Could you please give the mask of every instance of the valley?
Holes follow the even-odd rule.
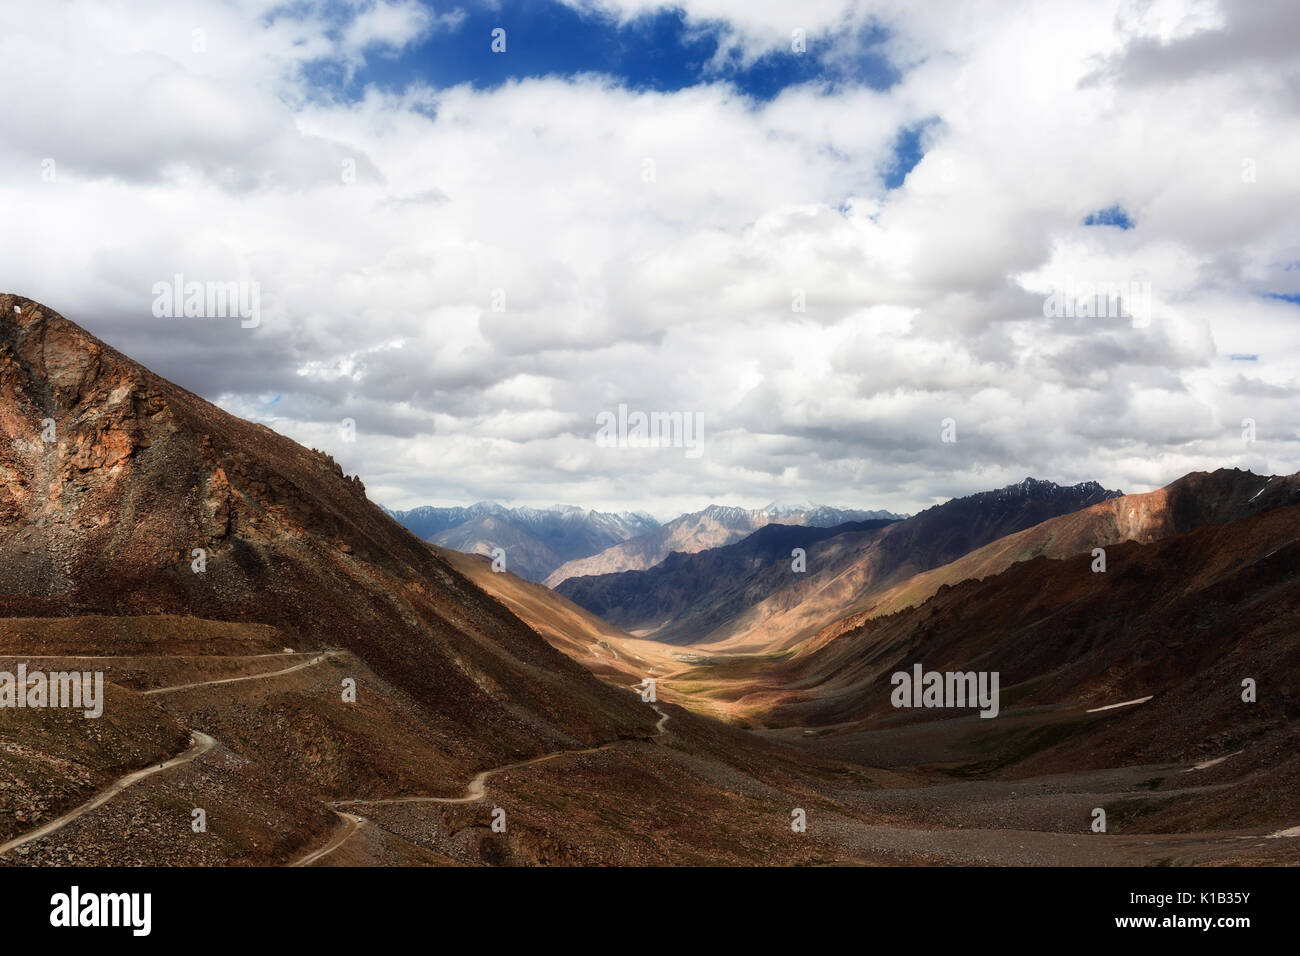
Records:
[[[532,757],[436,784],[420,766],[428,755],[424,728],[403,721],[401,745],[366,738],[367,764],[344,774],[328,774],[327,750],[343,747],[358,728],[348,706],[317,706],[310,743],[296,726],[303,701],[337,698],[337,675],[356,671],[347,655],[300,654],[315,666],[286,668],[270,657],[125,658],[106,664],[124,698],[133,693],[156,721],[176,727],[175,738],[144,768],[116,778],[112,769],[67,798],[73,807],[42,827],[2,833],[0,862],[12,865],[161,861],[189,865],[371,865],[578,864],[700,862],[895,865],[929,863],[1013,865],[1071,862],[1088,865],[1294,862],[1294,848],[1266,827],[1238,827],[1191,834],[1138,828],[1099,838],[1075,826],[1098,803],[1110,808],[1112,819],[1138,822],[1232,785],[1212,771],[1163,764],[975,782],[939,769],[857,768],[823,738],[815,746],[774,732],[766,745],[713,727],[672,706],[653,709],[659,718],[644,736]],[[930,760],[962,751],[969,726],[926,730]],[[917,753],[916,731],[882,735],[869,749],[874,754]],[[371,674],[366,727],[384,710],[401,707]],[[809,833],[790,833],[788,803],[808,809]],[[190,831],[192,807],[206,810],[207,831]],[[491,832],[494,808],[505,810],[506,833]],[[252,670],[233,685],[220,683],[231,670]],[[267,736],[278,728],[294,738],[274,744]]]
[[[595,554],[646,566],[566,578],[554,588],[409,533],[328,456],[224,411],[143,368],[40,303],[0,294],[0,515],[0,672],[90,675],[99,691],[94,707],[0,707],[0,863],[6,866],[957,865],[1293,865],[1299,860],[1300,690],[1300,478],[1227,470],[1189,475],[1144,496],[1033,480],[947,502],[913,516],[804,509],[783,525],[776,510],[708,510],[633,534],[636,513],[572,512],[625,538]],[[952,706],[896,707],[893,674],[969,674],[977,699],[935,700]],[[693,550],[660,552],[689,537]]]

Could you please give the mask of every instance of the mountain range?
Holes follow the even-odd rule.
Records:
[[[673,551],[693,552],[735,540],[770,522],[824,527],[851,520],[892,517],[888,512],[847,510],[818,505],[770,505],[760,510],[716,505],[679,517],[663,525],[644,512],[611,513],[560,505],[547,508],[509,507],[489,501],[466,507],[423,506],[408,510],[385,510],[403,526],[426,541],[458,552],[494,556],[509,570],[529,580],[555,585],[575,570],[595,566],[617,568],[654,564]]]
[[[607,628],[595,643],[571,651],[596,669],[621,674],[630,660],[655,675],[660,696],[825,759],[908,774],[921,770],[938,776],[930,783],[887,784],[858,802],[888,827],[944,827],[980,846],[983,833],[1001,832],[1018,844],[1021,860],[1103,861],[1086,838],[1041,857],[1032,849],[1045,833],[1081,833],[1097,807],[1106,809],[1111,833],[1148,833],[1145,860],[1170,866],[1211,859],[1187,851],[1205,833],[1248,842],[1274,862],[1295,861],[1300,777],[1300,631],[1300,474],[1273,476],[1223,469],[1186,475],[1155,491],[1124,496],[1089,483],[1069,488],[1033,481],[953,501],[881,528],[831,528],[825,537],[800,528],[769,527],[734,545],[670,558],[657,568],[590,579],[628,608],[668,609],[674,620],[711,622],[708,613],[768,573],[790,574],[787,547],[807,546],[810,572],[819,546],[831,557],[871,553],[878,583],[852,595],[821,629],[751,646],[693,641],[675,647]],[[948,710],[898,710],[893,678],[918,666],[939,673],[999,673],[1002,710],[994,720],[981,719],[973,706]],[[981,535],[943,536],[944,518],[959,514],[964,528],[1039,517],[1056,501],[1062,513],[999,537],[930,570],[893,577],[878,541],[889,533],[918,566],[977,544]],[[554,613],[537,593],[518,610],[526,620]],[[826,547],[842,537],[854,547],[833,551]],[[483,575],[483,585],[492,591],[501,576]]]
[[[829,527],[853,521],[897,519],[900,515],[878,510],[853,510],[814,505],[804,506],[782,506],[773,504],[759,510],[713,504],[700,511],[682,515],[649,532],[607,548],[591,556],[566,562],[546,577],[544,583],[553,589],[569,578],[648,568],[658,564],[674,552],[694,553],[732,543],[769,524],[803,525],[815,527]]]
[[[542,580],[567,561],[597,553],[615,544],[654,531],[660,524],[649,514],[628,512],[616,514],[560,505],[543,509],[523,507],[513,508],[490,502],[481,502],[468,507],[440,507],[424,506],[404,511],[389,511],[395,520],[424,540],[458,551],[488,555],[499,549],[505,552],[504,560],[509,569],[530,580]]]
[[[648,570],[572,578],[556,587],[562,595],[627,630],[663,641],[763,651],[779,650],[812,634],[838,616],[892,585],[961,557],[974,549],[1043,521],[1119,495],[1092,482],[1065,487],[1028,478],[1017,485],[944,502],[904,520],[881,520],[841,526],[815,534],[770,528],[728,546],[691,555],[677,554]],[[794,547],[807,552],[802,569],[792,559]]]

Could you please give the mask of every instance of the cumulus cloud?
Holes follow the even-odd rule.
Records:
[[[7,91],[7,134],[0,146],[0,286],[40,299],[178,383],[332,454],[389,506],[495,499],[675,513],[715,500],[759,505],[778,497],[908,510],[1032,475],[1140,490],[1207,466],[1294,472],[1300,443],[1293,415],[1300,363],[1295,304],[1263,294],[1293,288],[1299,259],[1300,126],[1294,89],[1300,66],[1260,25],[1286,26],[1286,9],[1195,0],[1065,2],[1026,7],[992,3],[823,2],[801,5],[793,25],[786,5],[696,0],[675,4],[693,27],[721,30],[727,55],[752,60],[787,46],[795,26],[851,57],[854,43],[883,48],[901,72],[890,89],[808,82],[758,103],[711,70],[680,91],[642,92],[611,76],[529,77],[486,88],[433,88],[418,77],[351,95],[320,78],[407,50],[432,31],[459,29],[457,7],[406,2],[283,5],[260,0],[116,3],[7,3],[0,12],[0,82]],[[262,284],[261,325],[153,318],[150,288],[178,273],[199,280],[251,279]],[[618,407],[704,413],[705,453],[596,447],[595,415]],[[1136,284],[1149,291],[1150,315],[1046,315],[1048,296],[1084,284]],[[888,188],[900,131],[924,124],[923,156],[897,189]],[[626,20],[668,5],[641,0],[566,0],[590,14]],[[1118,204],[1137,225],[1128,230],[1084,225],[1088,213]],[[939,441],[942,419],[957,421],[957,443]],[[1256,420],[1258,442],[1242,443],[1241,419]],[[356,442],[342,441],[342,419],[356,420]]]

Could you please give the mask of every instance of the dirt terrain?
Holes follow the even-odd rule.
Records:
[[[393,865],[750,863],[965,864],[1296,862],[1296,842],[1263,827],[1180,833],[1148,828],[1151,800],[1191,800],[1216,785],[1214,770],[1167,766],[977,782],[939,770],[864,768],[826,749],[814,759],[669,705],[640,704],[657,719],[646,736],[530,758],[464,778],[438,760],[439,741],[401,696],[348,654],[266,652],[273,655],[96,658],[116,687],[114,713],[135,718],[136,734],[122,735],[113,754],[61,736],[22,741],[5,735],[0,860],[6,864]],[[337,676],[358,674],[370,700],[362,709],[338,701]],[[1092,807],[1106,806],[1113,822],[1107,835],[1087,831]],[[796,806],[807,812],[808,833],[793,833],[789,816]],[[190,828],[195,807],[206,811],[206,832]],[[490,828],[496,808],[505,810],[505,833]],[[54,779],[65,783],[56,801],[48,799]],[[220,684],[245,667],[248,679]]]

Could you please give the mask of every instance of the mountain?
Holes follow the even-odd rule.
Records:
[[[788,647],[807,637],[870,597],[919,573],[950,562],[973,549],[1040,522],[1119,495],[1092,482],[1067,487],[1028,478],[1016,485],[952,500],[903,520],[843,528],[836,534],[806,538],[806,571],[796,571],[784,537],[721,548],[722,554],[703,552],[664,562],[661,568],[571,579],[556,588],[568,598],[624,628],[675,643],[711,645],[711,649],[763,651]],[[797,535],[789,538],[790,547],[802,546]]]
[[[455,506],[451,507],[421,506],[407,510],[382,508],[391,517],[422,540],[428,540],[437,534],[486,513],[491,513],[497,510],[504,510],[502,506],[487,502],[481,502],[471,506]]]
[[[1112,498],[999,539],[938,568],[918,574],[859,603],[860,609],[827,628],[825,640],[871,617],[892,613],[923,602],[945,585],[992,576],[1016,563],[1039,557],[1064,558],[1129,541],[1147,543],[1189,531],[1204,524],[1231,522],[1300,500],[1300,475],[1264,477],[1236,469],[1221,469],[1212,473],[1191,473],[1155,491]]]
[[[950,760],[963,751],[968,772],[1013,767],[1017,776],[1063,773],[1122,764],[1188,763],[1197,788],[1178,799],[1160,793],[1192,785],[1156,776],[1145,812],[1154,820],[1179,818],[1179,826],[1246,825],[1255,820],[1300,817],[1300,797],[1294,785],[1300,771],[1300,574],[1300,511],[1292,475],[1289,492],[1262,513],[1233,518],[1242,501],[1230,490],[1240,484],[1217,473],[1183,482],[1177,494],[1203,490],[1200,508],[1224,518],[1147,543],[1128,541],[1109,547],[1106,572],[1094,571],[1090,553],[1057,560],[1036,556],[985,579],[942,586],[926,603],[874,619],[757,673],[751,665],[745,689],[733,688],[738,708],[775,724],[834,727],[832,734],[819,738],[825,752],[844,757],[856,750],[879,761],[881,733],[906,733],[914,748],[906,760]],[[927,670],[998,672],[1003,714],[997,720],[893,707],[891,675],[920,663]],[[934,719],[953,723],[947,745],[936,751],[934,741],[945,733]],[[1256,682],[1254,700],[1243,699],[1245,679]],[[1227,488],[1222,499],[1210,488]]]
[[[263,426],[242,421],[152,373],[30,299],[0,296],[0,436],[0,612],[39,615],[110,615],[169,614],[274,625],[293,646],[320,646],[327,621],[329,643],[355,653],[385,679],[412,696],[448,734],[483,746],[458,758],[467,767],[522,749],[537,752],[560,741],[606,739],[644,723],[628,703],[550,647],[367,500],[361,481],[347,477],[328,455],[308,450]],[[191,569],[196,549],[205,555],[202,574]]]
[[[922,766],[938,780],[859,794],[860,807],[892,826],[941,825],[978,843],[977,830],[1014,839],[1024,853],[1057,830],[1077,854],[1095,846],[1073,836],[1086,830],[1095,806],[1107,809],[1113,841],[1144,832],[1149,861],[1186,862],[1196,833],[1211,830],[1255,836],[1285,831],[1300,814],[1294,781],[1300,772],[1300,696],[1289,676],[1300,668],[1295,619],[1300,613],[1300,507],[1296,503],[1300,475],[1270,478],[1224,470],[1187,476],[1154,493],[1124,496],[1085,486],[1055,497],[1063,507],[1097,496],[1103,500],[1004,537],[969,555],[995,556],[1057,546],[1071,552],[1067,560],[1022,559],[983,579],[940,585],[928,600],[824,640],[821,635],[782,654],[715,654],[713,648],[650,651],[661,693],[702,712],[714,713],[821,757],[905,773]],[[1002,678],[999,719],[985,721],[970,711],[900,711],[891,704],[892,674],[919,664],[930,670],[998,670]],[[617,576],[643,580],[676,563],[708,559],[692,569],[702,578],[751,573],[768,561],[788,565],[788,550],[864,531],[768,526],[738,544],[693,555],[674,554],[661,567]],[[568,627],[580,639],[565,649],[622,680],[635,652],[657,647],[605,625],[599,638]],[[1054,491],[1043,482],[1028,482],[935,509],[937,515],[1002,508],[1029,521]],[[519,611],[526,619],[559,621],[560,595],[530,586],[533,606]],[[1141,535],[1153,541],[1109,544],[1107,573],[1092,572],[1091,544],[1098,534]],[[1278,864],[1296,859],[1280,840],[1256,839],[1250,846]],[[1241,701],[1241,676],[1260,675],[1258,703]],[[510,588],[509,575],[484,574],[484,587]]]
[[[552,645],[597,675],[620,687],[631,687],[671,666],[671,649],[652,641],[640,640],[549,589],[509,572],[492,571],[492,561],[485,556],[446,549],[436,549],[449,564],[524,620]]]
[[[889,512],[848,510],[821,506],[773,506],[753,510],[712,504],[701,511],[683,515],[653,530],[585,558],[569,561],[545,578],[544,583],[552,589],[568,578],[643,569],[657,564],[674,552],[692,553],[732,543],[769,524],[801,525],[828,527],[852,521],[894,519],[900,517]]]
[[[640,513],[607,513],[567,506],[547,508],[512,508],[489,502],[481,502],[472,506],[442,508],[425,506],[405,511],[389,511],[394,519],[420,537],[444,547],[463,552],[490,555],[497,549],[504,549],[507,568],[530,580],[540,581],[565,562],[594,554],[610,546],[660,527],[653,517]]]
[[[571,578],[558,584],[555,592],[613,624],[656,641],[673,644],[687,644],[746,611],[788,580],[794,549],[807,549],[838,535],[875,532],[893,523],[890,518],[840,524],[830,528],[768,524],[738,542],[689,554],[677,551],[649,569]]]

